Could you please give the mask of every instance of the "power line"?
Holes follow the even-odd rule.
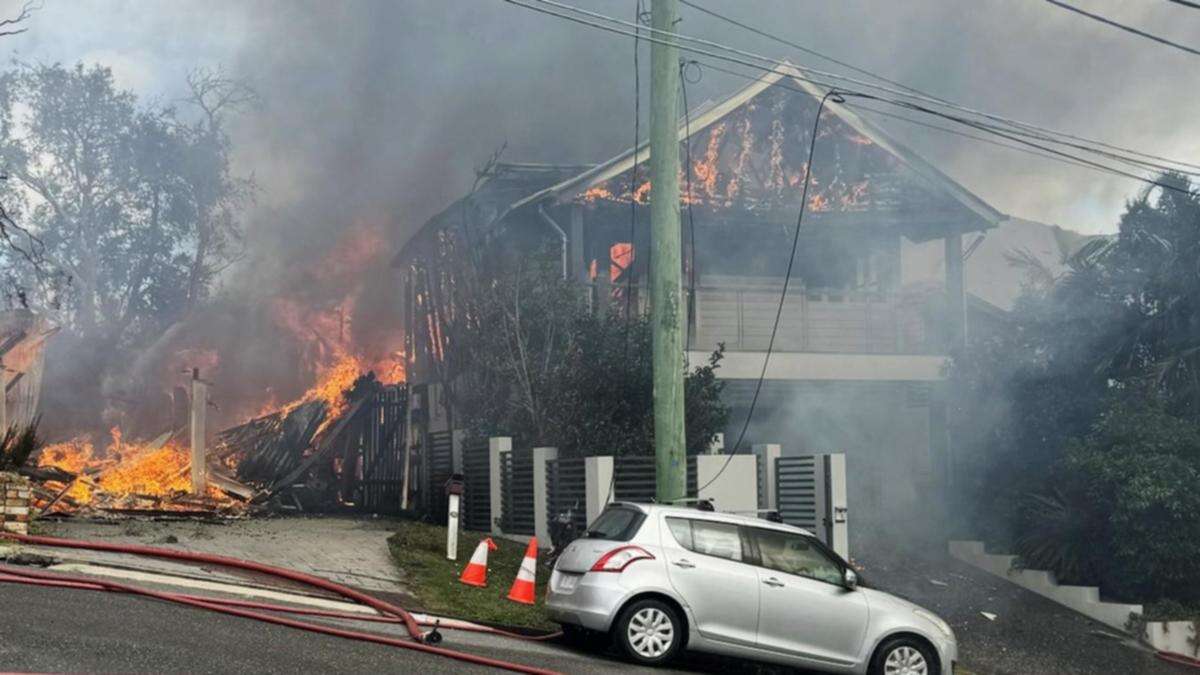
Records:
[[[1159,170],[1179,171],[1179,166],[1200,170],[1200,165],[1183,162],[1123,148],[1026,123],[972,110],[918,89],[886,78],[870,71],[833,58],[753,26],[699,6],[687,0],[679,0],[683,3],[709,15],[756,34],[807,53],[814,55],[855,71],[905,90],[929,101],[938,103],[967,112],[987,117],[1004,124],[1047,134],[1035,136],[1049,142],[1063,143],[1062,141],[1049,136],[1058,136],[1103,147],[1137,156],[1169,163],[1178,166],[1168,166],[1132,161]],[[1072,144],[1067,145],[1095,153],[1094,149]],[[840,78],[858,84],[867,84],[848,78]],[[823,73],[823,75],[838,78],[837,74]],[[1128,158],[1119,158],[1127,163],[1132,163]]]
[[[924,93],[917,89],[866,70],[778,36],[701,6],[688,0],[678,0],[683,4],[700,12],[721,20],[768,39],[848,69],[910,92],[924,95]]]
[[[1177,187],[1095,162],[1029,141],[1024,138],[1012,135],[1003,128],[921,107],[906,101],[897,101],[846,90],[839,90],[845,96],[859,96],[925,113],[1008,139],[1020,145],[1015,146],[934,125],[924,124],[911,119],[892,115],[901,119],[983,142],[1033,154],[1041,157],[1139,181],[1151,185],[1179,191]],[[725,73],[761,82],[762,78],[726,69],[706,63],[706,67]],[[808,95],[810,92],[775,81],[769,85]],[[872,109],[866,108],[880,114],[890,114]],[[848,107],[857,108],[862,106],[848,105]],[[1197,175],[1189,172],[1181,172],[1190,175]]]
[[[815,79],[813,75],[844,81],[904,98],[913,98],[981,117],[1012,127],[1008,132],[1023,135],[1031,135],[1047,142],[1064,143],[1055,136],[1074,140],[1134,156],[1165,162],[1176,166],[1169,167],[1156,165],[1150,168],[1187,172],[1182,167],[1200,170],[1200,165],[1150,154],[1046,128],[968,107],[935,96],[905,92],[849,77],[805,67],[797,79],[827,88],[838,86],[822,80]],[[773,73],[779,67],[797,67],[792,64],[706,40],[650,27],[651,34],[642,38],[653,43],[671,45],[687,51],[766,72]],[[521,0],[503,0],[527,9],[620,35],[632,35],[623,26],[630,26],[628,22],[605,15],[551,0],[529,0],[536,3],[554,8],[560,11],[535,6]],[[730,56],[679,42],[688,41],[713,47],[739,56]],[[591,17],[616,25],[606,25],[570,14],[563,11]],[[1086,151],[1099,154],[1103,152],[1090,147],[1078,147]],[[1122,156],[1121,161],[1143,163],[1137,160]],[[655,37],[655,33],[664,34],[666,38]],[[1050,136],[1040,136],[1031,132],[1039,132]]]
[[[1200,3],[1194,2],[1190,0],[1168,0],[1168,1],[1184,6],[1194,9],[1200,9]]]
[[[793,269],[805,212],[808,200],[807,196],[812,179],[815,144],[822,113],[826,103],[832,98],[837,103],[844,103],[837,90],[830,90],[821,99],[814,118],[799,211],[788,263],[772,329],[762,366],[745,420],[737,440],[719,471],[703,485],[697,488],[696,495],[717,480],[731,462],[743,442],[754,413],[762,388],[783,312]]]
[[[1051,4],[1094,20],[1130,33],[1195,55],[1200,56],[1200,50],[1180,44],[1107,18],[1068,4],[1059,0],[1044,0]],[[1196,6],[1191,3],[1180,2],[1192,6]]]

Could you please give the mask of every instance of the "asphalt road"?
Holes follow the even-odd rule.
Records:
[[[492,669],[408,650],[327,636],[148,599],[92,591],[0,584],[0,671],[98,673],[285,673],[308,672],[366,673],[394,672],[425,673],[495,673]],[[569,673],[665,672],[634,668],[596,653],[577,652],[558,645],[521,643],[498,637],[447,632],[443,646]]]

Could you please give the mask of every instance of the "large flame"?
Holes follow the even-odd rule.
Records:
[[[133,508],[182,509],[191,506],[179,504],[179,500],[190,493],[190,454],[186,446],[173,437],[150,442],[132,442],[124,439],[119,428],[112,428],[108,445],[98,452],[92,438],[85,436],[44,447],[37,458],[37,467],[61,469],[78,477],[68,484],[49,480],[45,486],[53,491],[66,491],[52,510],[65,511],[88,505],[116,508]],[[204,498],[217,505],[232,503],[220,491],[210,487]]]

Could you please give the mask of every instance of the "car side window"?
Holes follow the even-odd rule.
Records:
[[[700,520],[692,520],[692,550],[698,553],[738,561],[742,560],[742,544],[738,526],[732,524]]]
[[[682,548],[689,550],[694,550],[692,536],[691,523],[690,519],[668,517],[666,520],[669,530],[676,541]]]
[[[755,528],[753,532],[759,551],[760,560],[763,567],[789,574],[806,577],[832,584],[841,584],[843,572],[840,565],[830,557],[811,539],[801,535],[785,532]]]
[[[743,561],[742,543],[739,528],[735,525],[711,521],[683,518],[667,517],[666,522],[671,534],[681,547],[696,553],[738,561]]]

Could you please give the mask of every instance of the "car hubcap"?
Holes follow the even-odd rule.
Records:
[[[885,674],[890,675],[928,675],[928,668],[927,663],[922,654],[917,649],[907,646],[901,646],[891,651],[888,655],[885,662]]]
[[[672,621],[668,615],[659,609],[649,607],[640,610],[634,614],[629,623],[627,634],[629,643],[638,654],[647,658],[659,658],[670,649],[674,639],[674,629]]]

